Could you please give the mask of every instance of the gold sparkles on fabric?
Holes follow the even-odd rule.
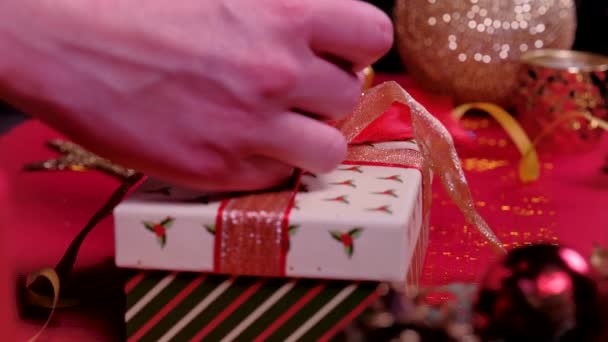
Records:
[[[431,171],[440,176],[446,190],[469,222],[474,225],[493,246],[504,251],[500,242],[475,209],[472,198],[450,135],[443,125],[399,86],[396,82],[386,82],[371,89],[362,96],[354,112],[336,125],[350,142],[371,123],[380,116],[396,101],[410,106],[415,137],[422,152],[407,149],[399,150],[387,150],[367,145],[349,145],[348,160],[352,162],[376,163],[421,169],[422,175],[423,198],[424,224],[428,224],[428,212],[432,199],[431,180]],[[230,200],[220,214],[216,239],[216,268],[220,273],[275,276],[284,274],[286,246],[286,228],[288,211],[292,203],[295,190],[253,194]]]
[[[397,33],[397,45],[404,64],[414,77],[429,90],[453,95],[456,102],[461,103],[482,101],[495,103],[502,106],[509,106],[511,94],[515,88],[520,55],[528,51],[544,48],[571,48],[576,28],[576,14],[573,0],[463,0],[459,1],[441,0],[397,0],[394,13]]]

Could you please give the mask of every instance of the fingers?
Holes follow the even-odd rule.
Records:
[[[251,156],[230,164],[230,167],[219,167],[216,165],[199,165],[199,167],[187,167],[180,169],[166,170],[162,173],[150,174],[155,176],[189,188],[207,191],[251,191],[267,189],[275,186],[287,180],[294,173],[294,168],[279,161],[261,156]]]
[[[336,129],[321,122],[297,113],[289,112],[277,116],[268,128],[271,133],[267,135],[258,142],[258,152],[265,156],[307,171],[318,173],[327,173],[334,169],[345,159],[347,143],[344,136]]]
[[[298,83],[291,93],[286,97],[293,109],[307,113],[311,113],[315,115],[326,119],[335,120],[351,113],[361,94],[362,88],[362,81],[356,74],[345,71],[333,64],[325,60],[318,58],[313,58],[309,69],[304,71],[302,81]]]
[[[275,186],[287,180],[294,173],[294,168],[275,160],[260,156],[253,156],[241,161],[237,167],[233,170],[224,178],[214,182],[209,187],[220,189],[224,191],[250,191],[267,189]]]
[[[393,29],[391,20],[384,12],[372,5],[358,0],[333,0],[331,1],[318,1],[319,7],[313,18],[311,44],[312,49],[321,56],[327,54],[351,64],[355,72],[373,63],[389,51],[393,43]]]

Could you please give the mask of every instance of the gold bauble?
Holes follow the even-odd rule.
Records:
[[[543,48],[571,48],[574,40],[576,27],[576,16],[574,0],[397,0],[394,11],[397,47],[402,60],[408,72],[428,90],[451,95],[456,103],[486,101],[505,106],[511,106],[510,98],[516,86],[520,55],[528,51]]]

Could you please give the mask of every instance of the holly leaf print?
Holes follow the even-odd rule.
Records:
[[[350,245],[352,246],[348,246],[344,247],[345,251],[346,255],[347,253],[348,258],[352,258],[352,257],[354,253],[354,245]]]
[[[388,189],[388,190],[376,192],[374,192],[371,194],[379,195],[392,196],[390,197],[398,198],[398,195],[396,194],[396,190],[392,189]]]
[[[167,233],[166,229],[171,226],[175,219],[168,217],[157,223],[146,221],[142,222],[147,231],[151,232],[155,237],[158,242],[163,249],[167,242]]]
[[[171,217],[167,217],[159,223],[166,229],[170,228],[175,220],[175,219]]]
[[[358,227],[351,230],[350,230],[348,234],[353,238],[358,238],[361,234],[363,230],[363,228],[360,228]]]
[[[348,200],[348,195],[344,195],[333,198],[329,198],[325,199],[325,201],[338,202],[345,204],[350,204],[350,202]]]
[[[287,252],[289,252],[291,248],[291,237],[295,235],[299,227],[299,225],[297,225],[293,224],[295,225],[290,225],[288,228],[288,232],[289,236],[287,239],[286,244],[286,248]]]
[[[213,224],[208,224],[203,226],[205,227],[205,228],[207,232],[208,232],[212,235],[215,235],[215,225]]]
[[[387,214],[392,214],[392,211],[389,205],[385,205],[383,206],[379,206],[381,207],[367,209],[368,211],[379,212]]]
[[[348,258],[351,258],[354,252],[354,238],[353,234],[356,235],[363,229],[360,228],[355,228],[348,232],[330,231],[330,233],[333,239],[340,243],[344,251]]]
[[[358,165],[356,166],[347,167],[343,168],[340,168],[339,171],[346,171],[359,173],[363,173],[363,172],[360,165],[359,167]]]
[[[350,179],[347,180],[339,182],[333,182],[329,184],[334,185],[339,185],[346,186],[354,188],[356,188],[356,186],[354,182],[354,180]]]
[[[157,238],[162,249],[163,248],[164,248],[166,244],[167,240],[166,235],[161,235],[163,236],[157,236]]]
[[[403,183],[403,180],[402,180],[400,175],[390,175],[392,176],[383,177],[379,177],[379,179],[383,180],[392,181],[396,182]]]
[[[330,231],[331,236],[337,241],[342,242],[341,236],[342,234],[340,232],[336,231]]]
[[[290,225],[288,228],[288,232],[290,237],[295,235],[296,234],[299,227],[299,225]]]
[[[150,222],[146,221],[144,221],[142,222],[145,228],[150,231],[154,231],[154,224]]]

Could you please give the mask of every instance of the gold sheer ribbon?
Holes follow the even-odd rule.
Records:
[[[414,136],[423,156],[422,161],[423,184],[425,208],[429,208],[431,199],[430,188],[430,172],[440,177],[445,190],[463,214],[466,220],[476,228],[495,249],[504,254],[505,250],[502,244],[475,208],[472,196],[462,169],[451,135],[443,125],[397,83],[393,81],[389,81],[374,87],[364,94],[352,115],[336,124],[350,142],[372,122],[378,118],[396,102],[400,102],[410,107]],[[378,153],[385,153],[378,149]]]

